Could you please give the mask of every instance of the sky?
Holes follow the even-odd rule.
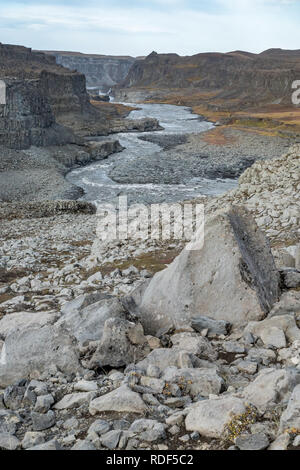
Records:
[[[87,53],[140,56],[147,55],[154,50],[161,54],[173,52],[183,55],[190,55],[202,52],[227,52],[235,50],[246,50],[252,52],[261,52],[269,48],[300,49],[300,0],[110,0],[66,0],[62,1],[52,0],[0,0],[0,42],[10,44],[20,44],[35,49],[76,51]]]

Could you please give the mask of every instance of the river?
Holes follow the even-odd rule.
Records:
[[[196,115],[191,113],[191,109],[178,106],[161,104],[129,104],[141,109],[132,111],[126,119],[138,119],[148,117],[157,118],[164,130],[153,133],[146,132],[142,133],[123,133],[115,134],[109,137],[99,137],[92,140],[101,140],[118,139],[125,150],[109,157],[105,160],[94,162],[86,166],[74,169],[67,176],[68,181],[82,188],[85,192],[81,200],[104,202],[116,202],[116,198],[121,195],[127,195],[129,204],[134,203],[147,203],[176,202],[203,196],[219,195],[236,186],[236,180],[228,179],[220,179],[192,178],[188,181],[184,181],[180,184],[121,184],[114,181],[109,177],[110,170],[121,162],[125,161],[132,165],[142,155],[150,159],[155,154],[160,153],[163,160],[164,151],[158,144],[142,140],[138,137],[151,134],[166,136],[178,136],[193,133],[200,133],[213,128],[213,124],[202,120]]]

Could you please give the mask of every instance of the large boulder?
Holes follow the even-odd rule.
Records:
[[[199,316],[206,316],[212,319],[227,321],[236,326],[246,325],[249,321],[261,320],[278,300],[280,293],[280,277],[275,265],[268,241],[246,209],[242,207],[232,207],[211,216],[206,222],[203,248],[195,250],[190,243],[167,269],[156,274],[150,282],[139,288],[126,301],[126,306],[138,315],[147,333],[156,334],[172,327],[178,328],[188,325]],[[201,238],[200,232],[197,238]]]
[[[259,411],[263,412],[274,407],[277,404],[282,402],[300,381],[300,372],[296,369],[270,369],[272,368],[262,370],[255,380],[246,387],[243,392],[243,395],[248,403],[255,406]]]
[[[242,399],[234,397],[228,396],[226,397],[222,397],[218,399],[213,399],[201,401],[195,404],[188,413],[185,423],[187,431],[193,431],[198,432],[203,436],[210,438],[219,438],[223,436],[227,425],[229,424],[234,417],[242,415],[246,412],[246,406]]]
[[[15,332],[7,336],[1,352],[0,361],[0,388],[5,387],[22,379],[27,377],[31,372],[36,371],[42,373],[47,371],[50,365],[55,365],[60,371],[69,374],[80,372],[82,369],[79,362],[77,350],[72,338],[60,328],[53,326],[45,326],[41,328],[33,328]]]
[[[121,367],[129,364],[137,360],[143,359],[146,355],[150,353],[150,349],[141,324],[136,324],[121,318],[111,318],[105,321],[102,338],[98,346],[96,351],[93,355],[89,367],[91,368],[104,367],[108,366],[115,367]]]
[[[92,341],[97,341],[101,340],[106,320],[110,318],[121,317],[125,318],[125,310],[117,298],[113,298],[101,294],[101,296],[81,296],[73,301],[65,305],[62,310],[62,315],[57,324],[65,329],[69,332],[82,344]],[[95,299],[93,304],[93,299]]]
[[[4,339],[10,334],[18,330],[22,330],[35,327],[42,327],[48,324],[54,323],[57,318],[56,314],[45,312],[15,312],[17,313],[6,314],[0,321],[0,338]]]

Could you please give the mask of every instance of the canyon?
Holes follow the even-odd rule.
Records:
[[[103,92],[107,92],[115,85],[123,81],[126,77],[131,67],[134,63],[136,59],[128,56],[110,56],[91,54],[84,54],[76,52],[52,51],[42,51],[55,57],[57,63],[69,69],[77,71],[84,74],[86,78],[87,87],[93,87],[98,88]]]
[[[94,101],[87,92],[85,74],[59,65],[55,57],[20,46],[0,45],[0,78],[5,86],[6,102],[0,105],[0,450],[149,450],[153,451],[228,450],[279,450],[300,449],[300,146],[298,142],[298,108],[289,105],[291,80],[298,78],[300,52],[272,50],[261,53],[198,54],[192,57],[153,53],[145,59],[135,59],[126,77],[113,87],[115,102]],[[146,237],[129,236],[137,231],[136,219],[128,222],[128,238],[100,237],[104,226],[98,201],[105,203],[105,215],[116,216],[116,198],[128,193],[136,210],[148,208],[152,202],[176,202],[181,215],[170,215],[170,226],[180,222],[185,203],[202,205],[205,215],[204,234],[202,225],[192,239],[156,236],[149,229]],[[194,191],[199,181],[211,191]],[[85,63],[87,75],[95,73]]]
[[[114,88],[115,97],[121,101],[142,102],[156,102],[189,106],[193,108],[194,112],[204,115],[210,120],[237,127],[243,127],[267,131],[274,134],[283,135],[295,134],[299,136],[300,128],[300,109],[292,104],[292,83],[300,78],[300,50],[293,51],[278,49],[270,49],[259,54],[255,54],[242,51],[236,51],[228,53],[202,53],[191,56],[182,57],[176,54],[159,54],[153,52],[143,60],[137,60],[133,65],[124,81]]]

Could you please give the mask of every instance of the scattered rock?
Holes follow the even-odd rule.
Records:
[[[243,435],[239,436],[236,440],[236,445],[240,450],[247,451],[258,451],[265,450],[269,445],[269,441],[268,437],[264,434],[260,433],[256,433],[258,434],[247,435]]]
[[[6,433],[0,432],[0,449],[5,450],[17,450],[20,446],[21,444],[19,440],[14,436],[10,434]]]
[[[54,426],[56,422],[56,418],[54,412],[50,410],[47,414],[42,414],[32,411],[31,416],[33,424],[33,430],[36,431],[42,431],[50,428]]]
[[[225,321],[217,321],[211,318],[210,318],[203,316],[199,316],[194,318],[193,317],[191,325],[194,329],[200,333],[207,328],[209,336],[210,335],[227,335],[229,331],[230,327],[230,323]]]
[[[147,409],[147,407],[143,401],[138,393],[134,392],[125,385],[101,397],[95,399],[90,402],[89,410],[92,415],[102,412],[108,411],[123,412],[130,412],[139,414],[143,414]]]
[[[244,389],[243,394],[246,400],[262,412],[278,403],[280,403],[290,391],[292,391],[296,384],[300,382],[300,371],[279,369],[280,370],[272,369],[265,369],[260,372],[257,378]]]
[[[242,415],[247,411],[243,400],[230,396],[222,398],[202,401],[193,406],[186,418],[185,423],[187,431],[197,431],[203,436],[211,438],[220,438],[224,434],[225,428],[230,422],[235,415]]]
[[[300,385],[297,385],[294,389],[286,409],[281,416],[280,423],[280,432],[282,432],[293,429],[300,430]]]
[[[94,397],[95,399],[95,392],[83,392],[81,393],[74,393],[65,395],[59,402],[54,405],[54,409],[58,410],[71,409],[77,408],[82,405],[86,403],[89,403]]]
[[[137,434],[137,436],[140,440],[148,442],[152,442],[166,438],[165,426],[157,421],[149,419],[141,419],[134,422],[131,426],[129,430],[133,433]]]

